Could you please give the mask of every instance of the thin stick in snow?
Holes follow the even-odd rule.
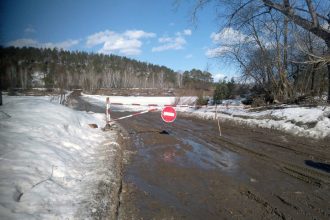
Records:
[[[4,111],[0,111],[1,112],[8,118],[5,119],[11,118],[11,116],[5,112]]]
[[[222,136],[221,131],[220,123],[219,122],[219,118],[218,121],[218,125],[219,131],[219,135]]]
[[[222,136],[221,131],[220,123],[218,118],[217,117],[217,103],[215,106],[215,121],[217,119],[218,121],[219,135]]]
[[[31,188],[32,189],[38,185],[48,180],[51,180],[53,176],[54,165],[52,165],[52,170],[51,175],[47,178],[33,185]]]
[[[217,103],[215,106],[215,121],[217,118]]]
[[[65,188],[59,184],[52,179],[53,177],[54,165],[52,165],[52,170],[51,175],[47,178],[38,182],[31,187],[30,190],[31,190],[38,185],[43,183],[47,181],[50,181],[54,183],[62,188]],[[20,202],[20,201],[22,197],[25,192],[23,192],[17,188],[18,189],[16,189],[19,194],[16,199],[16,202]]]

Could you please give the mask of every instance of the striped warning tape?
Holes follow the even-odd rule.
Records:
[[[154,111],[158,110],[156,109],[158,108],[154,108],[152,109],[151,109],[144,111],[136,113],[129,115],[114,119],[113,119],[109,122],[112,122],[128,118],[143,114]]]
[[[203,105],[205,106],[197,105],[192,106],[188,105],[172,105],[164,104],[166,105],[150,104],[145,105],[143,104],[133,103],[129,104],[123,103],[111,103],[109,97],[107,97],[106,100],[106,125],[110,125],[110,122],[112,122],[128,118],[143,114],[151,112],[158,110],[158,107],[169,107],[167,106],[174,107],[180,107],[199,108],[214,108],[214,106],[209,106]],[[139,106],[148,106],[149,108],[149,110],[147,110],[139,112],[129,115],[114,119],[111,119],[110,114],[110,105],[118,105],[122,106],[126,105]],[[227,107],[225,108],[234,107],[242,107],[240,106],[230,106],[226,105],[228,106],[220,106],[223,107]],[[173,116],[172,114],[168,116]],[[150,108],[150,107],[154,107],[155,108]]]
[[[166,106],[174,107],[178,107],[195,108],[213,108],[216,106],[198,105],[187,105],[163,104],[164,105],[156,104],[147,104],[129,103],[111,103],[111,105],[128,106],[135,106],[152,107],[168,107]],[[242,108],[242,106],[230,105],[227,106],[223,105],[218,105],[217,108]],[[245,105],[244,108],[246,108]]]

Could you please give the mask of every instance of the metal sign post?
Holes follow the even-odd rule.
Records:
[[[164,129],[159,133],[164,134],[169,134],[169,132],[167,126],[168,124],[173,122],[176,118],[177,114],[175,109],[171,106],[167,106],[164,108],[163,109],[161,113],[161,116],[164,122],[165,122],[164,125]]]

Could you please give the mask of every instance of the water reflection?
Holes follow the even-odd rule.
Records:
[[[212,169],[219,168],[223,170],[233,171],[237,167],[238,157],[240,157],[236,154],[220,147],[219,146],[216,150],[215,147],[206,143],[202,144],[190,139],[185,139],[181,141],[185,145],[191,146],[191,150],[185,152],[185,156],[188,158],[189,162],[192,162],[205,169]],[[177,145],[177,149],[181,147],[180,145]]]
[[[174,162],[176,155],[176,153],[174,149],[169,149],[165,151],[162,156],[164,162]]]

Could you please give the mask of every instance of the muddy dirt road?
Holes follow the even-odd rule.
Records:
[[[320,142],[294,137],[265,129],[250,129],[228,124],[222,124],[222,138],[219,135],[216,122],[195,119],[179,116],[175,122],[167,126],[161,121],[160,112],[142,115],[132,119],[119,121],[121,125],[125,128],[130,139],[127,147],[132,154],[124,172],[124,177],[119,218],[124,219],[273,219],[330,219],[330,144],[326,142]]]
[[[119,219],[330,219],[330,141],[314,141],[310,139],[300,138],[267,129],[248,128],[228,123],[222,123],[222,137],[219,136],[217,122],[191,118],[179,115],[174,123],[167,125],[162,122],[159,111],[124,120],[117,122],[126,130],[124,134],[127,141],[125,148],[128,158],[123,173],[123,183],[120,195],[120,203],[117,215]],[[118,117],[129,113],[114,112],[111,117]]]

